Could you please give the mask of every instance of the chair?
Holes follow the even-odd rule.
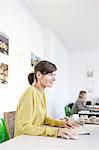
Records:
[[[72,111],[70,107],[66,106],[64,107],[65,115],[66,116],[70,117],[72,115]]]
[[[15,111],[10,111],[12,112],[4,112],[4,118],[6,125],[9,135],[9,138],[13,138],[14,136],[14,130],[15,116]]]
[[[70,103],[67,105],[71,110],[74,104],[75,103],[73,103]]]
[[[9,136],[6,126],[5,122],[3,118],[0,118],[0,143],[4,142],[8,140],[9,140]]]

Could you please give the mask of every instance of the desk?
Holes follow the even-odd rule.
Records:
[[[92,109],[90,108],[94,109],[99,110],[99,105],[87,105],[87,108]]]
[[[97,125],[86,125],[87,129],[88,129],[92,132],[91,133],[90,135],[79,135],[79,139],[77,140],[70,140],[58,138],[47,137],[37,136],[33,136],[23,135],[10,140],[5,142],[1,144],[0,145],[0,150],[89,150],[87,149],[91,150],[96,149],[94,150],[99,150],[99,126]]]
[[[99,112],[96,112],[87,110],[83,110],[78,112],[79,116],[84,115],[88,115],[88,117],[93,116],[99,117]]]

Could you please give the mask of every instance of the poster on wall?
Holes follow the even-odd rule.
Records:
[[[87,78],[93,78],[94,76],[94,68],[92,66],[88,66],[87,69]]]
[[[31,65],[34,72],[34,68],[36,64],[40,61],[41,61],[40,57],[36,55],[32,52],[31,53]]]
[[[1,62],[0,63],[0,84],[4,84],[8,83],[8,65]]]
[[[88,93],[92,95],[94,93],[95,85],[95,67],[93,66],[87,66],[86,76],[87,78],[87,80],[86,84],[87,82],[87,87]]]
[[[6,55],[9,55],[9,39],[6,35],[1,32],[0,33],[0,52]]]

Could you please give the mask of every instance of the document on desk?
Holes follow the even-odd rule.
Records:
[[[88,131],[90,130],[88,129],[84,126],[79,126],[79,127],[75,129],[76,133],[79,135],[88,135],[92,132]]]

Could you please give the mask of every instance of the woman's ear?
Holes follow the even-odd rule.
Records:
[[[36,75],[38,79],[41,78],[42,75],[40,71],[38,71]]]

